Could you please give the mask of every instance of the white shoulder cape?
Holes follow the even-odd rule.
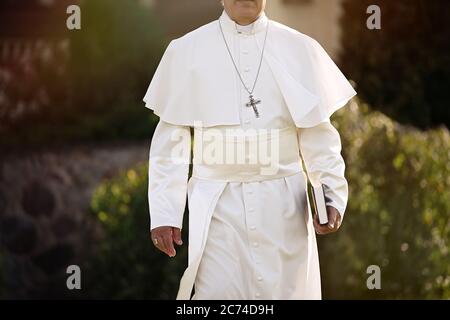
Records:
[[[204,127],[219,125],[239,125],[240,121],[235,84],[236,72],[225,48],[217,19],[177,39],[171,41],[164,54],[143,99],[147,106],[164,121],[175,125],[192,126],[199,120]],[[319,43],[315,40],[297,31],[277,22],[269,20],[270,26],[264,56],[265,61],[269,66],[278,84],[296,126],[300,128],[312,127],[326,120],[337,110],[345,105],[356,93],[349,82]],[[262,47],[263,40],[257,38],[258,45]]]

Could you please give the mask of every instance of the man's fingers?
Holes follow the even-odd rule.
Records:
[[[173,242],[175,242],[180,245],[182,244],[181,235],[181,230],[178,228],[167,226],[163,226],[155,228],[151,231],[151,237],[154,244],[157,248],[171,257],[176,256],[176,251]]]
[[[334,230],[334,232],[338,230],[340,226],[340,219],[338,215],[336,215],[335,220],[333,232]]]
[[[165,234],[163,238],[163,242],[166,250],[166,252],[170,257],[174,257],[176,253],[173,243],[172,233],[168,234]]]
[[[181,230],[179,228],[175,228],[174,226],[173,231],[173,240],[176,244],[181,245],[182,245],[183,241],[182,243],[181,234]]]
[[[321,234],[321,229],[320,224],[319,224],[317,215],[314,215],[313,222],[313,224],[317,234]]]
[[[316,215],[314,215],[313,223],[317,234],[324,234],[329,233],[328,225],[321,225],[318,219],[318,216]]]
[[[157,248],[164,253],[168,255],[170,255],[168,248],[168,244],[167,246],[168,241],[166,241],[167,236],[165,234],[168,232],[153,232],[151,236],[153,244],[154,244],[156,248]]]
[[[342,216],[341,218],[340,212],[337,217],[337,221],[336,225],[337,224],[336,228],[339,229],[341,225],[342,221]]]
[[[329,220],[328,225],[327,225],[330,230],[335,230],[336,224],[337,226],[336,218],[336,214],[334,210],[332,210],[329,216]]]
[[[166,237],[164,237],[163,235],[159,238],[160,243],[159,247],[162,252],[168,255],[170,255],[168,249],[167,244]]]
[[[155,246],[156,247],[161,251],[165,252],[164,244],[163,242],[163,238],[159,236],[155,236],[152,240]]]

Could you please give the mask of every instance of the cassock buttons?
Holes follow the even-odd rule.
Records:
[[[260,293],[258,292],[256,292],[255,295],[255,297],[260,297]]]
[[[252,230],[256,230],[256,226],[251,226],[250,229]]]
[[[257,279],[260,283],[263,279],[261,276],[258,276]]]
[[[250,70],[249,66],[248,68],[247,66],[244,70],[244,72],[249,72]]]
[[[249,210],[249,212],[254,212],[254,208],[252,207],[250,207]]]
[[[243,54],[246,55],[250,52],[247,50],[243,50]]]
[[[253,245],[253,247],[258,247],[258,243],[256,242],[254,242]]]
[[[251,121],[249,119],[245,119],[244,122],[246,124],[250,124]]]

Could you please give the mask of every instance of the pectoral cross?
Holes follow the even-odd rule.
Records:
[[[255,100],[253,97],[253,95],[250,95],[249,98],[250,100],[251,101],[246,104],[247,107],[252,107],[254,111],[256,118],[259,118],[259,112],[256,105],[261,103],[261,100]]]

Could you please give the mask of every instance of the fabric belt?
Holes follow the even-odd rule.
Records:
[[[192,176],[196,178],[226,182],[250,182],[274,179],[291,175],[303,171],[296,127],[287,127],[280,129],[223,129],[194,127],[193,168]]]

